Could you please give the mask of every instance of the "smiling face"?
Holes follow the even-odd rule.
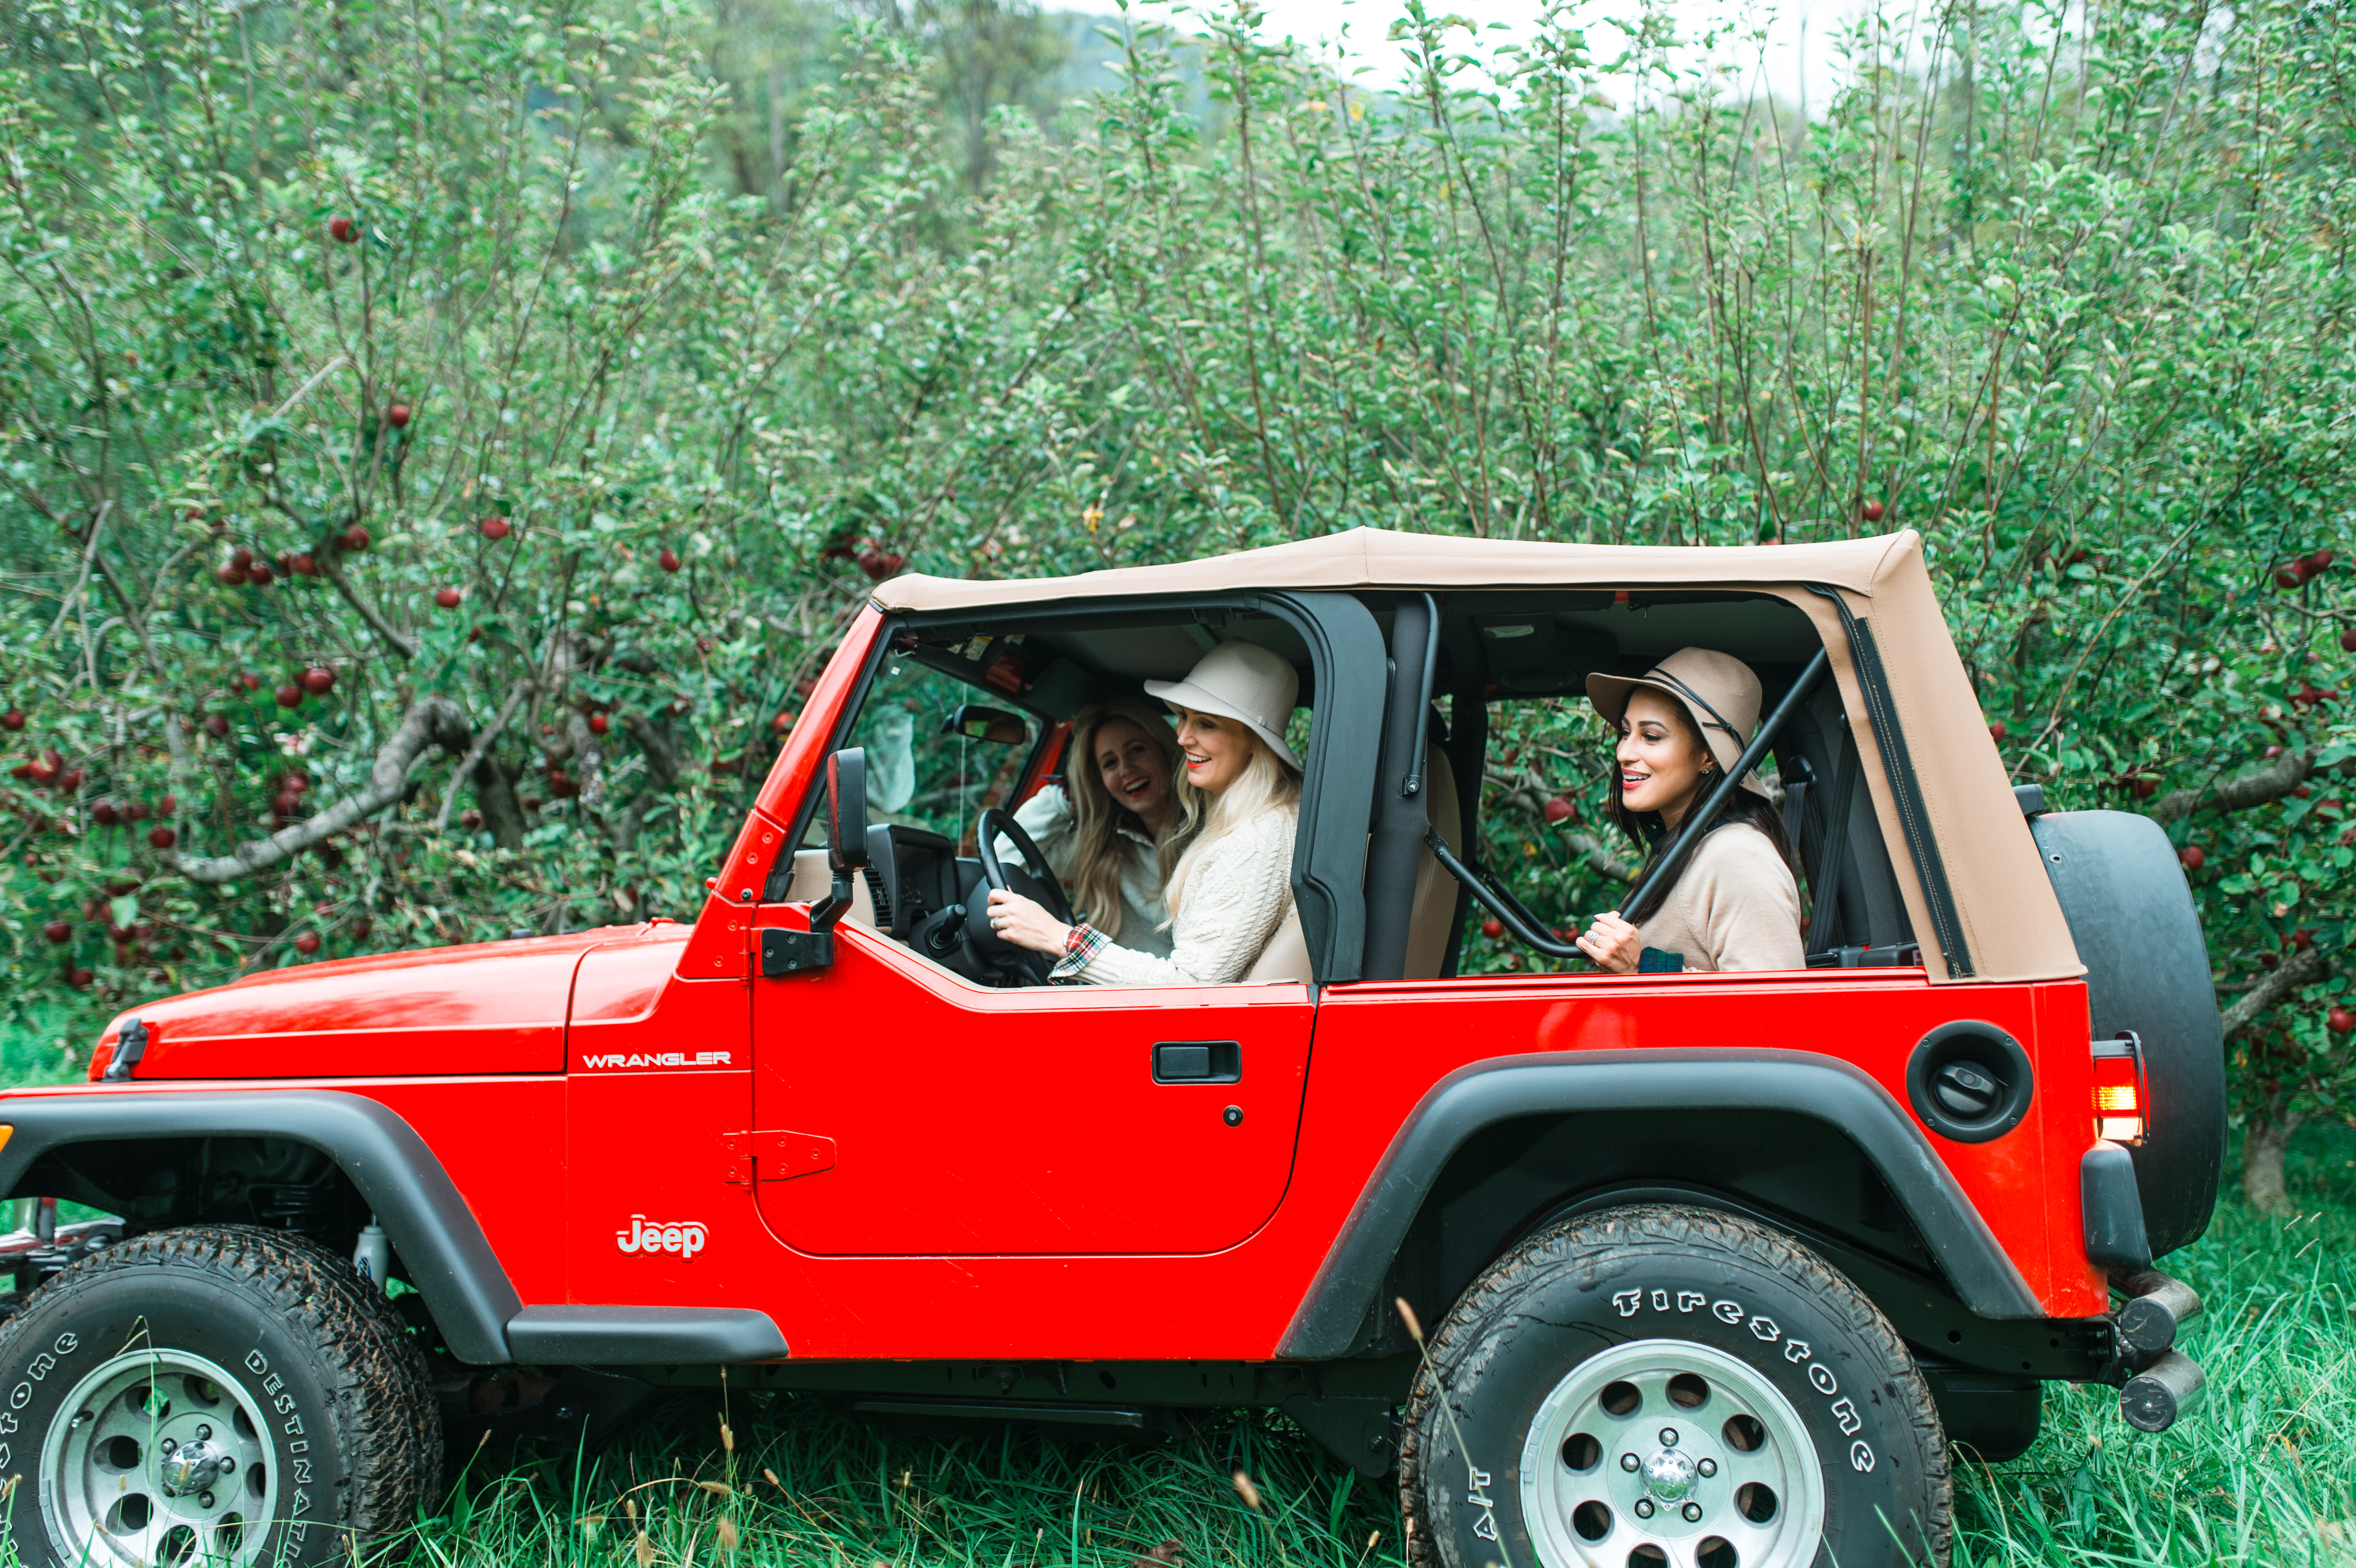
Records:
[[[1091,741],[1092,760],[1107,793],[1115,803],[1136,814],[1151,828],[1158,828],[1173,806],[1173,785],[1163,752],[1136,722],[1116,717],[1098,726]]]
[[[1241,777],[1249,763],[1257,740],[1241,722],[1223,716],[1181,709],[1177,737],[1187,778],[1194,786],[1214,795],[1221,794]]]
[[[1693,735],[1689,719],[1671,698],[1647,687],[1632,690],[1621,721],[1621,737],[1616,751],[1622,802],[1629,811],[1658,814],[1674,828],[1697,795],[1709,755]]]

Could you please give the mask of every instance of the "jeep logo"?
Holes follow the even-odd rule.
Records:
[[[642,1214],[633,1214],[631,1229],[616,1232],[617,1249],[626,1253],[669,1253],[691,1259],[706,1247],[709,1235],[703,1223],[691,1221],[648,1223]]]

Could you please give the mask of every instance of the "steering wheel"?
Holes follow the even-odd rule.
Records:
[[[1070,925],[1075,920],[1071,905],[1046,858],[1025,830],[1001,806],[986,807],[977,819],[975,850],[988,888],[1031,894],[1057,920]],[[1001,969],[1018,972],[1033,984],[1046,984],[1057,958],[1020,947],[1001,937],[991,925],[986,897],[974,901],[968,912],[966,936],[970,946]],[[1007,871],[995,848],[995,841],[1001,833],[1015,846],[1022,871],[1033,888],[1011,888]]]

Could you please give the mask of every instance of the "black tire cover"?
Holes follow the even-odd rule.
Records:
[[[2132,1029],[2142,1040],[2151,1090],[2145,1142],[2131,1149],[2147,1233],[2155,1257],[2186,1245],[2204,1232],[2214,1206],[2223,1159],[2226,1115],[2222,1028],[2201,926],[2177,852],[2159,826],[2145,816],[2111,810],[2035,816],[2029,823],[2083,965],[2095,1040]]]

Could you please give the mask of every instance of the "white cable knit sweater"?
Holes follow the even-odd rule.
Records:
[[[1167,959],[1119,945],[1107,945],[1076,972],[1083,984],[1134,986],[1234,983],[1245,977],[1291,908],[1290,880],[1297,820],[1297,808],[1289,805],[1262,812],[1204,848],[1186,876],[1171,929],[1173,945]]]

